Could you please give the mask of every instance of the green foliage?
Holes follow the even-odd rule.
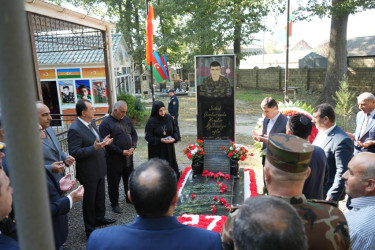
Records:
[[[335,112],[339,115],[343,117],[343,129],[346,130],[347,126],[348,120],[353,113],[354,108],[355,104],[353,100],[355,100],[355,93],[349,90],[349,85],[347,76],[344,76],[343,80],[339,82],[340,86],[338,90],[336,91],[334,96],[332,96],[336,103]]]
[[[145,108],[139,99],[131,95],[127,94],[123,94],[117,97],[118,100],[122,100],[126,102],[128,107],[127,116],[131,119],[136,119],[137,121],[141,121],[145,116]]]

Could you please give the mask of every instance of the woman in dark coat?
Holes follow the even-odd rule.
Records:
[[[172,118],[169,114],[166,114],[166,110],[163,102],[159,101],[154,101],[152,108],[151,115],[146,125],[145,132],[145,138],[148,143],[148,159],[157,157],[168,161],[170,165],[176,173],[178,179],[180,175],[176,159],[174,144],[178,138],[178,134]]]

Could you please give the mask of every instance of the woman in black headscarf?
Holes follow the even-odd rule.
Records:
[[[146,125],[145,132],[145,138],[148,143],[148,159],[154,158],[156,157],[167,160],[172,168],[176,173],[178,179],[179,177],[179,171],[176,159],[174,144],[178,138],[178,134],[172,118],[169,114],[166,114],[166,110],[163,102],[159,101],[154,101],[152,108],[151,115]]]

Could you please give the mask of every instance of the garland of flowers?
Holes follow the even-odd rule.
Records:
[[[191,226],[196,227],[197,227],[220,233],[225,222],[227,218],[227,216],[207,215],[186,214],[183,214],[177,218],[180,223]]]
[[[180,177],[177,185],[177,190],[179,197],[181,193],[181,191],[182,191],[185,184],[187,180],[187,175],[188,177],[191,171],[192,171],[192,167],[186,167],[184,170],[184,171]]]
[[[256,182],[255,173],[253,169],[245,169],[244,172],[244,199],[246,199],[249,197],[253,197],[258,196],[257,190],[257,186]]]

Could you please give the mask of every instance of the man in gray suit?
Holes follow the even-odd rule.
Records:
[[[314,141],[313,144],[322,148],[325,152],[328,164],[328,181],[323,188],[323,196],[328,200],[337,202],[344,199],[345,195],[345,181],[341,178],[343,174],[347,169],[348,164],[352,157],[354,149],[354,145],[351,139],[335,122],[335,113],[333,107],[327,103],[323,103],[314,108],[313,115],[313,119],[317,128],[318,128],[319,132]]]
[[[262,164],[264,167],[265,159],[266,149],[268,141],[268,136],[274,133],[286,133],[286,126],[288,119],[286,116],[282,115],[278,109],[277,101],[271,97],[267,97],[262,101],[261,106],[262,110],[265,117],[263,122],[263,126],[262,135],[260,135],[253,131],[253,140],[263,143],[262,147],[263,153]]]
[[[38,113],[39,123],[44,131],[46,136],[43,140],[43,148],[44,162],[45,166],[53,175],[58,183],[64,175],[64,168],[65,166],[69,167],[75,162],[75,158],[71,156],[67,156],[62,150],[59,142],[53,130],[50,125],[52,118],[50,114],[50,109],[46,105],[41,102],[37,102],[36,106]]]
[[[364,92],[357,97],[358,102],[358,106],[361,111],[357,113],[356,124],[356,130],[354,136],[355,146],[355,150],[354,154],[361,152],[368,152],[375,153],[375,98],[373,94],[368,92]]]

